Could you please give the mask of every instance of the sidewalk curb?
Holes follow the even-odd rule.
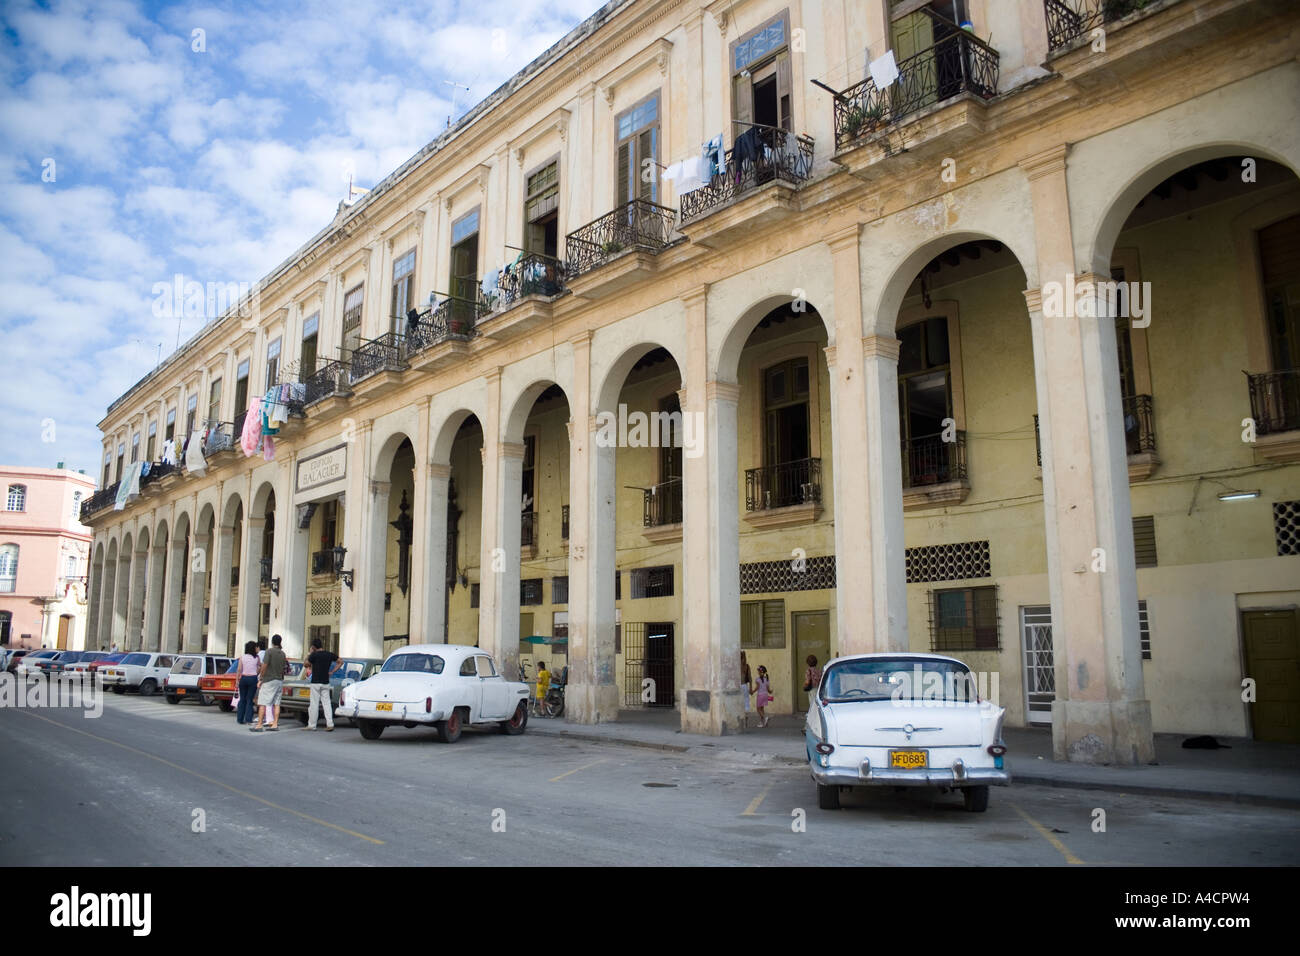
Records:
[[[1018,783],[1056,788],[1199,800],[1286,809],[1300,809],[1300,797],[1283,797],[1241,792],[1232,792],[1139,784],[1134,785],[1105,781],[1082,781],[1039,772],[1018,770],[1012,766],[1013,786]],[[540,729],[530,726],[529,732],[558,738],[676,753],[700,752],[705,744],[686,745],[659,743],[557,729]],[[773,763],[795,768],[806,767],[806,760],[797,757],[720,748],[712,752],[718,755],[727,754],[764,758]]]

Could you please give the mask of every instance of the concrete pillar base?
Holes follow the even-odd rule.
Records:
[[[565,687],[565,719],[572,723],[583,724],[595,724],[617,721],[621,700],[621,692],[619,687],[613,683],[597,684],[581,684],[572,682]]]
[[[682,700],[681,713],[682,731],[713,736],[724,736],[738,733],[744,716],[742,692],[738,686],[720,692],[705,690],[686,689]]]
[[[1082,763],[1132,766],[1152,763],[1155,756],[1149,700],[1088,701],[1056,700],[1052,706],[1053,759]]]

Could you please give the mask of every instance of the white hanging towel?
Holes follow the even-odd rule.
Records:
[[[187,472],[198,475],[203,475],[207,468],[202,449],[203,441],[203,432],[197,430],[191,434],[185,454],[185,467]]]
[[[883,55],[869,63],[869,69],[872,79],[878,89],[884,89],[898,80],[899,73],[892,48]]]
[[[703,174],[705,163],[703,156],[695,156],[685,160],[678,164],[680,168],[676,183],[678,195],[702,188],[705,184]]]

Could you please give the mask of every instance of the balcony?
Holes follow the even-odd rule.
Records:
[[[478,335],[477,324],[491,312],[487,302],[446,296],[434,308],[418,313],[414,322],[408,324],[405,338],[406,360],[411,369],[432,372],[441,371],[469,355],[469,342]]]
[[[203,446],[203,454],[205,459],[210,467],[226,463],[235,460],[235,453],[238,447],[238,439],[232,422],[210,422]]]
[[[168,482],[164,483],[163,479],[175,476],[178,470],[176,465],[159,461],[150,463],[150,472],[146,475],[142,475],[140,482],[141,494],[150,496],[160,494]]]
[[[83,502],[81,509],[81,519],[83,523],[89,523],[89,519],[99,512],[112,507],[115,502],[119,483],[116,482],[104,489],[93,494]]]
[[[655,543],[667,543],[682,540],[683,504],[683,479],[675,477],[643,490],[643,536]]]
[[[569,288],[577,297],[597,299],[610,295],[654,273],[657,267],[657,255],[670,245],[676,213],[673,209],[640,199],[635,199],[568,234],[566,238],[566,250],[568,258]]]
[[[896,144],[889,136],[906,121],[919,124],[906,135],[908,152],[914,152],[923,145],[943,137],[951,143],[972,139],[983,132],[983,104],[997,95],[999,75],[999,53],[988,44],[936,14],[930,13],[937,31],[947,34],[932,46],[897,63],[899,78],[881,90],[871,78],[839,92],[822,85],[833,93],[836,161],[855,173],[897,152]],[[850,156],[843,155],[862,147],[872,147]]]
[[[1300,462],[1300,369],[1288,369],[1266,373],[1247,374],[1252,417],[1255,423],[1255,451],[1259,456],[1271,461],[1284,462]]]
[[[401,383],[401,373],[409,367],[404,358],[405,347],[403,336],[394,332],[388,332],[374,339],[364,340],[352,352],[348,369],[348,380],[354,390],[371,396],[383,394],[393,390]]]
[[[327,548],[312,553],[311,560],[311,574],[316,575],[333,575],[335,556],[332,548]]]
[[[314,417],[330,417],[342,410],[351,394],[350,387],[350,365],[336,359],[322,361],[317,370],[304,380],[303,407]]]
[[[965,432],[958,430],[953,433],[953,441],[944,441],[942,433],[905,439],[901,442],[901,455],[903,474],[903,494],[904,510],[914,510],[937,505],[958,504],[968,496],[970,489],[967,470]]]
[[[533,557],[537,554],[538,542],[538,512],[521,512],[521,548],[527,557]]]
[[[807,136],[797,136],[784,130],[771,127],[753,126],[742,133],[725,156],[725,170],[714,175],[707,186],[684,194],[681,198],[681,230],[694,242],[706,245],[712,240],[721,240],[733,233],[753,229],[788,218],[797,211],[796,190],[812,176],[814,140]]]
[[[1121,399],[1128,461],[1129,481],[1137,481],[1150,477],[1160,463],[1156,448],[1152,397],[1148,395],[1125,396]]]
[[[746,521],[755,528],[772,528],[814,522],[821,513],[822,490],[821,458],[806,458],[770,466],[746,470]]]
[[[1149,5],[1149,0],[1044,0],[1044,6],[1050,54],[1070,46],[1081,37],[1089,37],[1097,27],[1117,21]]]
[[[497,290],[487,299],[492,311],[477,322],[477,334],[499,340],[507,340],[549,323],[553,317],[552,306],[554,299],[565,292],[569,266],[561,260],[531,251],[523,254],[500,274]]]

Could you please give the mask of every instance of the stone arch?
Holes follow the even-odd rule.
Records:
[[[249,515],[256,516],[264,516],[269,501],[276,497],[274,484],[264,479],[255,489],[251,496],[251,505],[248,511]]]
[[[404,442],[409,442],[414,450],[416,443],[415,437],[400,428],[394,428],[382,441],[376,443],[376,449],[370,474],[377,481],[387,481],[391,472],[397,452]]]
[[[236,515],[243,504],[243,494],[237,490],[232,490],[226,495],[221,512],[221,527],[228,530],[234,527]],[[244,514],[245,520],[248,515],[248,509],[244,508]]]
[[[737,384],[741,355],[752,332],[767,315],[777,308],[790,305],[792,300],[788,291],[777,294],[769,294],[752,303],[732,320],[727,327],[716,353],[716,363],[710,368],[710,379]],[[816,312],[826,329],[829,345],[835,342],[835,332],[831,316],[811,302],[807,302],[807,310]]]
[[[570,393],[561,383],[543,379],[531,383],[520,391],[509,406],[509,411],[503,420],[503,441],[513,443],[523,442],[524,436],[524,429],[528,418],[535,402],[545,391],[553,385],[560,387],[573,415],[573,403]]]
[[[627,346],[604,370],[598,384],[593,382],[592,394],[595,401],[595,412],[614,410],[628,376],[637,363],[650,352],[658,348],[663,348],[673,359],[679,370],[684,373],[686,365],[680,352],[666,342],[659,341],[641,340],[635,344]]]

